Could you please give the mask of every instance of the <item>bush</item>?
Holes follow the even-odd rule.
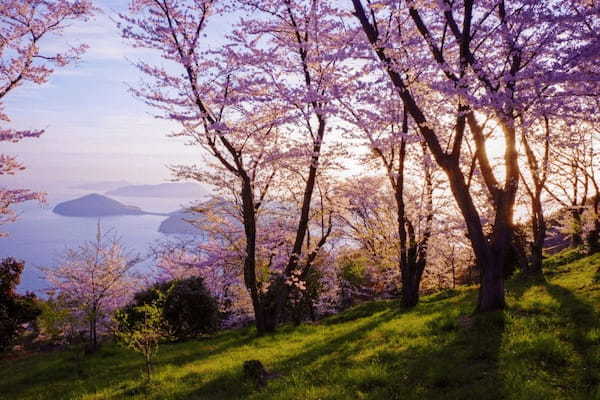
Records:
[[[76,334],[76,328],[80,322],[76,316],[72,313],[71,307],[63,297],[51,297],[44,301],[39,299],[38,303],[41,313],[37,320],[38,325],[43,335],[47,336],[52,342],[62,342],[71,343]]]
[[[198,277],[193,277],[185,279],[157,283],[147,289],[135,294],[133,302],[122,311],[128,316],[120,321],[134,327],[145,315],[139,311],[141,306],[156,304],[160,303],[161,312],[167,334],[172,340],[181,340],[195,337],[202,334],[211,333],[217,330],[219,325],[219,314],[217,302],[210,294],[204,285],[202,278]]]
[[[282,317],[282,321],[286,321],[291,320],[294,324],[298,325],[303,321],[309,319],[315,322],[316,316],[315,304],[318,300],[322,290],[321,273],[318,269],[310,269],[300,287],[296,286],[300,283],[299,277],[296,284],[291,284],[289,294],[284,309]]]
[[[132,314],[122,310],[118,311],[115,316],[115,320],[117,324],[116,337],[128,347],[144,356],[146,380],[151,381],[153,360],[158,350],[159,343],[165,334],[165,322],[162,316],[164,301],[164,296],[159,295],[157,299],[152,303],[134,307],[130,311],[134,312],[137,318],[133,322],[130,318]]]
[[[363,286],[367,284],[367,267],[368,261],[365,257],[358,254],[349,254],[341,257],[339,262],[341,279],[345,280],[355,287]]]
[[[0,352],[9,349],[14,342],[24,330],[24,324],[34,321],[41,312],[36,302],[35,294],[30,293],[23,295],[17,294],[15,290],[20,281],[20,276],[24,268],[24,263],[11,258],[6,258],[0,264]]]

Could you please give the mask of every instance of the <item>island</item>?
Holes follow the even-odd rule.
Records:
[[[188,210],[183,209],[171,213],[168,218],[161,223],[159,227],[159,232],[165,234],[174,234],[197,235],[203,232],[198,228],[188,221],[195,218],[198,218],[198,215],[192,215]]]
[[[72,200],[60,203],[54,207],[53,212],[62,216],[83,217],[98,217],[107,216],[130,215],[143,215],[150,214],[135,206],[126,205],[108,197],[94,193]]]
[[[131,185],[125,186],[106,192],[106,195],[112,196],[129,197],[144,197],[167,198],[176,198],[201,199],[208,193],[200,184],[188,182],[181,182],[179,183],[164,183],[153,185]]]

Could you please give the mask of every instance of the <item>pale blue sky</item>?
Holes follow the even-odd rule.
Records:
[[[63,42],[86,43],[91,47],[79,63],[57,71],[43,87],[31,85],[21,86],[6,99],[5,107],[15,129],[46,128],[46,132],[40,139],[26,140],[14,145],[3,145],[3,150],[19,156],[28,165],[28,170],[10,179],[8,184],[23,183],[41,189],[73,181],[88,181],[122,179],[138,182],[160,182],[170,177],[164,164],[199,161],[198,150],[184,145],[183,141],[166,138],[173,127],[170,123],[152,118],[151,110],[128,92],[128,86],[137,84],[141,76],[131,64],[131,60],[154,58],[155,54],[143,49],[134,49],[121,39],[112,17],[119,11],[126,11],[128,0],[97,0],[96,3],[103,11],[87,23],[77,23],[70,26],[63,37],[46,43],[51,49]],[[210,37],[215,38],[229,27],[225,22],[217,20],[210,28]]]

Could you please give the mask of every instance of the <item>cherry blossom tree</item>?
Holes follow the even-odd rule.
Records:
[[[356,86],[352,102],[342,100],[348,121],[356,128],[350,129],[351,137],[357,137],[364,142],[370,151],[363,161],[374,161],[384,171],[395,202],[394,206],[396,213],[395,223],[398,241],[398,262],[402,283],[402,302],[405,307],[414,307],[418,302],[421,278],[427,263],[428,242],[432,234],[434,218],[434,177],[433,164],[426,146],[418,134],[410,131],[408,115],[402,108],[400,100],[390,88],[382,87],[377,96],[373,96],[372,89],[376,83],[364,82]],[[366,93],[361,93],[361,88],[369,87]],[[385,96],[386,91],[391,95]],[[416,167],[410,171],[411,166]],[[361,196],[360,192],[355,194]]]
[[[238,220],[229,217],[222,205],[216,204],[213,200],[201,207],[195,207],[190,212],[189,221],[205,232],[204,239],[199,242],[193,239],[185,240],[173,240],[162,243],[155,249],[159,280],[184,279],[193,276],[200,276],[212,297],[216,300],[223,318],[222,323],[223,327],[230,327],[243,325],[252,319],[253,310],[252,301],[245,287],[243,269],[239,267],[244,263],[243,225]]]
[[[397,220],[397,214],[395,210],[395,201],[390,190],[386,190],[386,182],[384,177],[376,176],[367,176],[365,177],[352,177],[341,188],[342,195],[340,200],[344,205],[339,217],[345,237],[350,240],[352,247],[360,249],[361,255],[368,258],[370,263],[386,270],[397,267],[399,256],[399,244],[398,231],[395,227]]]
[[[591,247],[594,247],[594,237],[598,224],[597,220],[599,187],[597,173],[598,152],[594,149],[597,144],[594,138],[594,128],[584,121],[573,121],[563,127],[564,136],[561,140],[563,145],[559,147],[554,148],[552,152],[550,166],[553,179],[547,183],[545,187],[553,199],[562,207],[562,211],[566,214],[564,220],[564,230],[569,236],[570,246],[576,248],[584,245],[585,229],[584,215],[589,214],[592,223],[589,232],[591,236]]]
[[[199,242],[193,239],[172,241],[159,246],[156,253],[158,262],[159,279],[173,279],[194,276],[202,277],[212,296],[216,299],[225,318],[222,324],[226,327],[242,325],[252,319],[253,304],[245,285],[243,265],[245,256],[245,238],[243,220],[239,207],[234,203],[222,199],[214,198],[206,202],[190,208],[188,221],[204,232],[204,239]],[[292,205],[272,205],[262,211],[257,226],[257,243],[256,262],[257,290],[262,295],[268,295],[273,274],[280,274],[286,264],[293,241],[295,229],[295,215],[298,204],[291,202]],[[324,254],[309,260],[303,260],[302,268],[286,280],[293,302],[310,306],[312,311],[321,314],[329,313],[335,305],[336,292],[335,272],[329,255]],[[308,274],[317,269],[318,289],[309,303],[306,293]],[[319,229],[322,213],[316,211],[311,217],[310,230]],[[325,230],[330,222],[325,214]],[[307,246],[312,246],[308,240]]]
[[[132,268],[141,261],[139,257],[131,255],[123,246],[117,237],[109,233],[102,233],[99,222],[95,240],[86,242],[79,247],[66,250],[57,266],[53,268],[44,268],[43,272],[50,285],[49,292],[60,297],[74,306],[73,313],[79,317],[80,321],[87,323],[90,344],[95,350],[98,342],[97,334],[100,326],[109,315],[113,311],[127,304],[133,294],[139,287],[141,280],[132,273]]]
[[[549,176],[551,142],[552,138],[552,130],[557,128],[552,125],[549,117],[545,115],[539,123],[532,126],[528,136],[522,130],[521,141],[525,152],[527,168],[522,169],[520,173],[525,191],[529,199],[530,219],[532,238],[530,243],[531,259],[527,264],[527,272],[532,275],[541,276],[542,272],[543,251],[547,228],[545,213],[544,189]]]
[[[554,104],[561,104],[578,93],[563,90],[566,83],[580,80],[582,74],[573,70],[573,57],[581,47],[576,34],[586,22],[572,7],[557,8],[550,2],[524,1],[401,2],[383,1],[366,5],[360,0],[352,0],[353,12],[368,41],[373,54],[396,88],[406,110],[418,128],[436,162],[446,172],[452,192],[464,218],[477,262],[483,273],[477,309],[483,311],[504,308],[503,270],[507,254],[512,245],[513,215],[520,174],[517,140],[520,129],[529,129],[527,124],[520,125],[519,118],[526,114],[528,122]],[[468,132],[475,145],[476,164],[492,209],[491,233],[486,235],[475,199],[468,186],[461,156]],[[497,133],[503,140],[504,157],[501,163],[494,165],[490,159],[482,118],[490,117],[497,126]],[[419,86],[440,94],[455,107],[454,112],[438,113],[439,105],[433,105],[422,92],[408,84],[418,75]],[[443,126],[454,119],[452,134]],[[572,103],[572,110],[579,112],[583,111]]]
[[[17,130],[9,127],[10,118],[4,111],[4,100],[16,89],[26,84],[40,85],[45,84],[56,68],[60,68],[79,59],[87,45],[67,46],[63,52],[58,53],[44,50],[47,44],[44,40],[61,34],[71,21],[88,19],[93,11],[91,0],[5,0],[0,5],[0,121],[4,122],[0,129],[0,142],[16,143],[23,139],[40,137],[44,129]],[[2,185],[0,189],[0,225],[14,221],[17,215],[10,207],[15,204],[31,200],[43,200],[43,194],[24,189],[10,189]],[[0,153],[0,175],[13,175],[26,167],[13,156]]]
[[[153,49],[172,64],[168,68],[138,62],[138,68],[149,77],[146,85],[133,92],[158,110],[161,116],[178,122],[183,129],[177,134],[188,137],[210,157],[214,173],[202,168],[176,167],[179,176],[192,177],[214,185],[221,193],[226,192],[239,205],[244,231],[243,248],[244,281],[252,299],[258,333],[275,329],[289,292],[286,280],[299,268],[300,259],[313,260],[328,238],[326,233],[305,254],[311,215],[311,209],[322,162],[321,157],[333,98],[338,95],[339,86],[332,83],[347,75],[340,73],[338,60],[342,58],[337,38],[331,34],[340,23],[331,17],[327,2],[308,2],[240,1],[233,4],[251,12],[252,18],[242,18],[226,39],[228,43],[218,49],[205,49],[210,45],[204,38],[206,27],[218,4],[212,0],[176,2],[171,0],[141,1],[132,2],[130,15],[122,15],[123,36],[139,46]],[[270,194],[279,173],[291,165],[298,171],[303,170],[301,204],[296,215],[294,239],[284,269],[270,277],[268,293],[261,293],[257,276],[257,261],[258,221],[261,208],[274,198]]]

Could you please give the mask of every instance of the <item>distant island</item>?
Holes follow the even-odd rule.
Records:
[[[192,219],[192,214],[184,209],[171,213],[169,217],[162,222],[159,227],[159,232],[165,234],[186,234],[190,235],[194,234],[198,234],[202,231],[187,220]]]
[[[135,206],[129,206],[107,197],[99,194],[91,194],[76,199],[59,203],[53,210],[54,213],[65,216],[82,217],[99,217],[106,216],[129,215],[139,215],[152,214],[146,212]]]
[[[124,186],[131,185],[131,183],[123,180],[119,181],[105,181],[85,183],[76,185],[71,187],[73,189],[85,190],[106,192],[107,191],[113,190]]]
[[[153,185],[131,185],[125,186],[106,192],[106,195],[128,197],[144,197],[167,198],[188,198],[199,199],[204,197],[208,192],[200,185],[196,183],[186,182],[182,182],[180,183],[165,183]]]

